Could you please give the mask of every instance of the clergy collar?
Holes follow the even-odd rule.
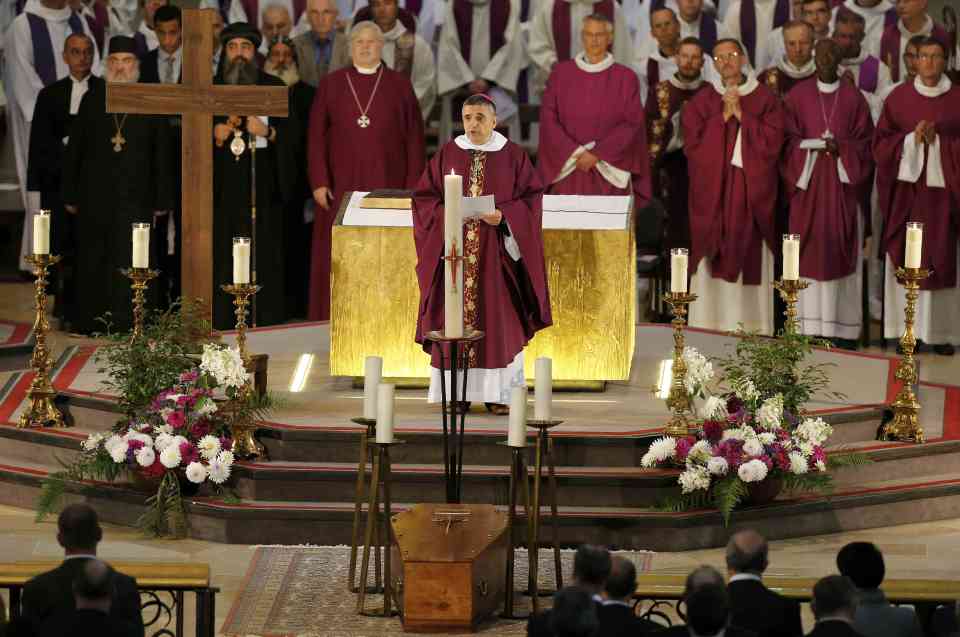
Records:
[[[609,69],[614,63],[614,58],[612,54],[608,52],[603,60],[595,64],[589,63],[586,59],[585,53],[581,52],[575,56],[574,60],[576,65],[582,70],[589,73],[598,73]]]
[[[740,96],[745,96],[750,94],[757,88],[759,84],[753,71],[745,68],[742,71],[747,80],[738,86],[738,91]],[[716,75],[710,78],[710,82],[717,92],[721,95],[725,94],[726,89],[720,76]]]
[[[72,13],[69,5],[59,10],[47,8],[37,0],[28,0],[24,8],[24,12],[32,13],[46,20],[62,22],[68,21]]]
[[[398,19],[394,27],[389,31],[383,33],[384,37],[386,41],[394,41],[400,38],[407,30],[400,20]]]
[[[817,86],[820,93],[831,94],[835,92],[839,89],[840,83],[839,79],[832,83],[825,83],[818,79],[817,80]]]
[[[87,85],[91,74],[89,72],[83,79],[78,79],[71,74],[69,76],[73,83],[74,84]]]
[[[846,0],[844,6],[853,11],[865,16],[878,16],[886,14],[886,12],[894,8],[893,4],[887,0],[883,0],[873,7],[864,7],[857,4],[856,0]]]
[[[455,138],[454,143],[460,148],[464,150],[469,150],[489,152],[495,152],[503,149],[507,142],[507,138],[496,130],[494,130],[487,142],[481,145],[474,144],[466,134],[462,134]]]
[[[379,69],[382,63],[378,62],[376,66],[372,67],[367,67],[365,68],[354,65],[354,69],[361,75],[374,75]]]
[[[919,76],[915,77],[914,82],[914,87],[919,94],[925,97],[934,98],[939,97],[947,93],[951,89],[952,85],[951,81],[947,75],[943,73],[938,83],[935,87],[929,87],[924,84]]]
[[[676,73],[668,79],[671,85],[678,89],[691,91],[696,90],[703,84],[703,76],[701,75],[696,80],[688,81],[679,78]]]
[[[914,36],[919,35],[930,36],[932,33],[934,25],[932,18],[927,14],[925,23],[922,28],[916,33],[907,30],[902,19],[898,19],[896,25],[902,37],[908,39]]]
[[[813,57],[802,67],[796,67],[787,59],[786,54],[779,59],[777,66],[778,69],[785,74],[794,79],[801,79],[806,78],[814,74],[816,69]]]

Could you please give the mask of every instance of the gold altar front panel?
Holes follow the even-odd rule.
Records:
[[[532,379],[536,356],[552,357],[555,381],[628,380],[635,342],[636,281],[634,236],[631,230],[544,230],[544,246],[554,325],[540,332],[525,349],[525,374]],[[416,257],[412,228],[341,226],[342,213],[333,229],[331,294],[332,298],[330,373],[335,376],[363,376],[365,355],[383,356],[383,376],[401,378],[429,378],[429,358],[414,341],[419,292],[415,271]]]

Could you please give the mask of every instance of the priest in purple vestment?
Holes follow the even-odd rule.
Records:
[[[798,308],[801,332],[834,339],[836,345],[855,350],[862,323],[861,287],[862,245],[866,223],[861,205],[863,187],[871,182],[873,167],[870,149],[874,127],[866,100],[852,83],[840,80],[838,70],[842,53],[838,44],[830,39],[819,41],[816,46],[817,79],[798,84],[786,98],[784,103],[787,142],[782,169],[789,205],[789,232],[800,235],[799,275],[811,284],[800,293]]]
[[[680,116],[690,177],[689,203],[691,232],[690,268],[694,271],[689,289],[700,298],[690,306],[690,326],[721,330],[736,330],[741,323],[745,329],[769,335],[773,330],[773,299],[771,289],[774,268],[773,251],[776,245],[774,217],[779,175],[777,167],[784,138],[784,118],[782,103],[751,74],[744,48],[736,40],[725,39],[718,42],[713,51],[717,77],[687,103]]]
[[[445,144],[431,160],[418,185],[412,202],[420,299],[416,339],[432,357],[432,370],[428,401],[440,401],[440,346],[424,337],[430,331],[444,329],[444,200],[444,175],[454,172],[464,176],[464,196],[493,195],[495,208],[464,222],[463,327],[483,331],[485,337],[467,348],[468,373],[465,410],[472,401],[485,402],[489,410],[498,415],[506,414],[512,387],[525,385],[523,349],[536,332],[552,324],[543,251],[542,230],[542,185],[525,151],[496,131],[496,113],[494,101],[484,94],[467,97],[461,114],[466,133]]]
[[[899,19],[885,28],[880,43],[880,57],[890,68],[893,81],[899,81],[901,72],[900,61],[904,53],[908,41],[914,36],[921,35],[936,38],[946,49],[949,38],[948,34],[940,25],[936,24],[928,12],[928,0],[897,0],[896,9]]]
[[[540,139],[537,170],[549,194],[609,195],[634,194],[636,210],[642,209],[649,203],[651,195],[650,172],[644,115],[637,76],[630,68],[615,62],[608,50],[614,25],[604,16],[597,14],[585,18],[581,35],[584,51],[573,59],[557,64],[552,72],[542,101],[540,123]]]
[[[352,65],[329,74],[320,80],[315,94],[308,131],[308,173],[317,207],[312,246],[309,315],[310,320],[328,320],[330,313],[330,273],[332,238],[332,227],[345,192],[412,188],[423,168],[425,158],[423,125],[418,103],[410,81],[405,74],[387,68],[382,62],[384,35],[376,24],[368,21],[356,24],[350,32]]]
[[[905,300],[904,289],[895,282],[894,269],[904,265],[906,223],[912,221],[924,223],[921,267],[933,269],[931,275],[922,282],[914,330],[918,339],[933,346],[937,354],[952,355],[956,344],[960,343],[960,286],[958,282],[958,228],[960,224],[960,87],[954,86],[945,74],[946,49],[938,39],[928,38],[918,45],[917,77],[894,88],[886,100],[877,128],[873,151],[876,163],[880,207],[885,219],[881,248],[886,256],[885,286],[887,303],[884,330],[885,338],[898,338],[902,334]]]

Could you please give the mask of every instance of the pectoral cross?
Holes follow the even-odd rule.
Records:
[[[370,118],[364,114],[359,117],[357,121],[358,125],[362,128],[367,128],[370,124]]]
[[[443,260],[448,262],[450,266],[452,289],[455,293],[457,290],[457,277],[459,268],[459,264],[463,261],[464,257],[458,253],[456,240],[454,241],[451,247],[449,255],[442,257]]]
[[[117,131],[113,137],[109,140],[113,143],[113,148],[114,152],[118,153],[123,150],[123,146],[127,140],[123,137],[121,132]]]

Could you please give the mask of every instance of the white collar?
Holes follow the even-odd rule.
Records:
[[[655,59],[660,62],[674,61],[673,56],[669,57],[665,57],[662,53],[659,48],[659,44],[654,41],[654,49],[652,53],[651,52],[651,57]]]
[[[78,80],[73,75],[69,75],[73,84],[78,85],[87,85],[91,74],[88,72],[87,76],[82,79]]]
[[[820,93],[827,94],[831,94],[835,92],[839,89],[840,85],[840,80],[828,84],[821,81],[817,78],[817,86]]]
[[[604,58],[604,59],[597,63],[593,64],[587,62],[584,51],[575,56],[574,60],[577,67],[586,72],[591,73],[598,73],[609,69],[614,63],[614,56],[608,52]]]
[[[732,583],[738,581],[753,581],[762,582],[762,576],[752,573],[736,573],[729,578],[728,583]]]
[[[679,78],[674,74],[667,80],[676,88],[682,90],[697,90],[703,83],[703,79],[702,75],[692,81],[686,81]]]
[[[925,97],[934,98],[939,97],[947,93],[951,89],[952,85],[951,81],[948,76],[944,73],[935,87],[928,87],[924,84],[919,76],[915,77],[914,82],[914,87],[919,94]]]
[[[464,150],[471,150],[489,152],[495,152],[503,149],[507,142],[507,138],[496,130],[494,130],[487,142],[481,145],[477,145],[470,141],[466,134],[462,134],[455,138],[454,143],[460,148]]]
[[[633,605],[626,602],[620,600],[610,599],[606,599],[602,601],[602,606],[622,606],[633,609]]]
[[[681,16],[677,13],[678,20],[685,24],[692,26],[690,27],[697,26],[699,31],[699,25],[701,24],[703,16],[703,11],[701,10],[700,14],[692,21],[687,21]]]
[[[884,15],[888,11],[894,8],[892,4],[887,0],[883,0],[873,7],[863,7],[857,4],[855,0],[847,0],[844,4],[847,8],[862,15],[867,16],[867,15],[874,16]]]
[[[400,38],[407,30],[403,23],[398,19],[394,27],[389,31],[383,33],[385,40],[390,41],[394,41]]]
[[[743,74],[746,78],[746,82],[737,87],[740,96],[746,96],[753,92],[759,85],[755,75],[753,71],[745,68]],[[725,94],[726,90],[722,79],[719,75],[715,75],[710,78],[711,83],[717,92],[721,95]]]
[[[32,13],[46,20],[61,22],[66,22],[70,18],[72,11],[68,5],[62,9],[58,10],[48,8],[41,4],[39,0],[28,0],[24,8],[24,12]]]
[[[94,554],[75,554],[71,555],[67,555],[64,557],[64,561],[75,559],[97,559],[97,556]]]
[[[932,33],[934,25],[932,18],[927,14],[926,20],[922,28],[918,32],[914,33],[907,30],[902,19],[898,19],[896,24],[901,36],[908,39],[916,35],[923,35],[928,36]]]
[[[802,67],[797,67],[790,62],[784,54],[777,63],[777,68],[790,77],[794,79],[801,79],[811,76],[816,70],[814,58],[812,58]]]
[[[362,75],[372,75],[376,73],[382,64],[379,61],[375,67],[361,67],[354,65],[355,70]]]

